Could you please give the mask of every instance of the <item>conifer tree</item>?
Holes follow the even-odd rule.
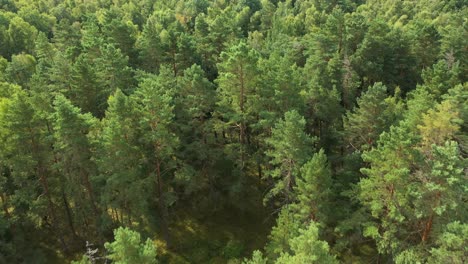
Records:
[[[0,106],[2,111],[0,112],[1,124],[0,136],[3,138],[2,151],[2,156],[5,160],[4,164],[10,168],[12,183],[15,187],[14,194],[15,198],[11,200],[15,209],[14,213],[19,219],[23,219],[26,223],[30,222],[35,224],[39,224],[39,227],[48,230],[53,234],[54,239],[58,239],[62,244],[62,249],[66,251],[66,247],[61,229],[61,225],[59,221],[55,199],[56,191],[56,182],[51,173],[51,154],[49,142],[46,138],[46,133],[47,129],[44,121],[36,114],[34,109],[26,92],[13,86],[13,90],[17,90],[6,100],[0,100]],[[38,223],[37,218],[44,219]]]
[[[165,80],[169,75],[167,70],[156,77],[145,78],[135,92],[135,100],[139,106],[137,110],[141,113],[138,121],[142,136],[142,142],[145,148],[144,153],[147,162],[146,166],[154,177],[154,181],[162,228],[166,242],[170,245],[170,238],[167,220],[167,207],[171,204],[170,195],[167,191],[173,178],[174,162],[175,151],[180,141],[171,129],[171,123],[174,118],[173,107],[173,92],[170,88],[174,86],[173,79]]]
[[[157,254],[155,245],[153,243],[149,238],[144,242],[141,241],[140,234],[127,228],[119,228],[114,230],[114,236],[115,242],[105,243],[105,248],[111,252],[107,257],[117,264],[136,263],[147,264],[157,264],[158,262],[156,259]]]
[[[258,59],[258,54],[253,50],[249,48],[245,42],[241,42],[233,46],[227,51],[221,54],[223,62],[218,64],[219,72],[219,76],[217,82],[219,86],[218,93],[219,102],[217,111],[222,121],[222,129],[228,131],[231,142],[235,144],[235,149],[238,149],[238,154],[236,158],[241,172],[244,172],[248,155],[247,150],[247,146],[250,141],[250,125],[253,121],[253,107],[256,101],[259,77],[258,77],[256,68]]]
[[[300,175],[296,181],[297,186],[294,188],[297,198],[297,202],[293,206],[297,212],[297,217],[306,223],[313,221],[319,223],[326,223],[330,212],[331,189],[332,183],[332,174],[325,155],[322,148],[318,153],[314,154],[310,160],[302,166]]]
[[[273,180],[273,187],[265,198],[268,200],[275,196],[281,195],[281,198],[287,203],[293,201],[294,194],[292,193],[293,189],[296,184],[296,180],[300,173],[300,168],[305,164],[313,150],[313,144],[315,140],[304,132],[305,128],[305,121],[303,117],[298,114],[298,112],[293,110],[285,113],[284,119],[280,120],[273,129],[271,137],[266,142],[271,146],[271,150],[267,151],[266,155],[271,158],[270,162],[273,166],[272,170],[268,171],[266,175]]]
[[[329,253],[329,247],[327,243],[318,239],[318,229],[317,225],[312,221],[305,229],[301,229],[298,236],[290,239],[289,242],[293,253],[284,253],[276,260],[275,264],[289,264],[312,263],[322,263],[327,264],[338,263],[335,257]]]
[[[402,111],[402,106],[398,99],[398,94],[393,97],[387,97],[387,87],[381,83],[376,83],[367,90],[357,101],[357,105],[353,112],[348,112],[343,122],[345,136],[346,140],[353,149],[357,151],[367,150],[374,146],[380,134],[389,128],[393,124],[397,122]]]
[[[90,114],[82,114],[79,108],[73,106],[70,101],[59,94],[54,101],[55,116],[54,121],[54,147],[56,154],[58,170],[64,177],[68,183],[67,186],[69,194],[77,205],[86,211],[90,210],[95,220],[98,216],[99,212],[96,195],[96,191],[93,185],[93,179],[96,175],[96,166],[91,159],[92,155],[91,150],[92,147],[87,136],[95,121]],[[84,223],[88,219],[82,219]]]
[[[138,108],[134,99],[127,96],[118,89],[108,100],[109,107],[106,112],[105,118],[102,121],[102,131],[97,137],[98,150],[94,154],[94,158],[97,162],[100,173],[100,181],[103,182],[101,197],[101,201],[105,207],[111,211],[112,220],[122,225],[132,225],[133,220],[141,223],[143,215],[147,212],[153,179],[145,175],[144,166],[144,160],[140,157],[143,147],[140,141],[141,131],[139,128],[138,112]]]
[[[460,155],[458,145],[450,141],[458,127],[449,124],[455,119],[438,117],[439,121],[448,128],[447,133],[433,132],[429,137],[425,133],[429,130],[438,131],[438,125],[433,125],[422,120],[419,131],[408,125],[406,121],[391,129],[389,133],[383,133],[379,140],[378,147],[364,154],[364,161],[371,163],[369,168],[365,168],[361,171],[369,177],[361,179],[359,186],[360,190],[359,198],[365,207],[369,209],[373,217],[380,221],[367,224],[364,234],[375,238],[380,253],[390,253],[400,259],[406,259],[410,256],[425,260],[428,256],[426,249],[435,241],[440,234],[442,226],[463,216],[460,212],[465,211],[464,206],[455,197],[459,196],[463,191],[461,186],[466,185],[463,170],[464,159]],[[436,114],[430,110],[427,115]],[[437,108],[443,108],[444,102]],[[444,114],[451,116],[449,112]]]

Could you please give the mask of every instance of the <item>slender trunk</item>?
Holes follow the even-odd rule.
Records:
[[[432,213],[428,221],[426,222],[422,237],[422,241],[425,242],[427,241],[430,233],[432,229],[433,219],[433,213]]]
[[[44,193],[47,199],[48,204],[48,208],[49,214],[52,220],[52,223],[54,223],[56,219],[56,216],[54,206],[52,200],[52,198],[50,194],[48,182],[41,166],[39,164],[38,172],[39,180],[41,184],[44,191]]]
[[[5,215],[8,219],[12,217],[11,216],[8,210],[7,199],[4,193],[2,193],[1,192],[0,197],[2,204],[3,209],[5,213]]]
[[[39,178],[39,180],[44,190],[44,195],[45,193],[48,203],[48,207],[49,215],[51,218],[51,227],[52,229],[57,231],[57,236],[61,244],[66,255],[70,254],[69,253],[69,249],[68,246],[65,241],[63,233],[60,230],[59,223],[58,223],[56,215],[54,206],[52,200],[52,198],[50,194],[48,182],[45,175],[45,172],[41,165],[39,164],[37,171]]]
[[[48,207],[49,215],[52,219],[52,222],[54,222],[56,218],[53,204],[51,196],[49,191],[49,187],[45,171],[42,165],[40,159],[37,163],[37,167],[36,171],[38,178],[39,176],[39,181],[43,189],[44,193],[46,196],[48,203]],[[34,138],[34,134],[31,128],[29,128],[29,131],[31,135],[31,142],[33,154],[34,156],[34,153],[39,153],[39,147],[36,142]]]
[[[89,179],[88,173],[84,171],[82,171],[82,175],[89,198],[95,214],[95,216],[98,216],[99,212],[97,207],[94,195],[92,186]]]
[[[424,230],[422,236],[422,241],[425,242],[429,239],[430,234],[432,230],[434,214],[434,211],[432,211],[430,216],[427,222],[426,222]],[[434,205],[433,208],[435,208],[438,206],[439,206],[441,195],[440,191],[439,193],[438,191],[436,194],[436,200]]]
[[[263,177],[262,171],[262,167],[260,161],[258,161],[257,164],[258,176],[259,182],[260,184]]]
[[[113,222],[118,222],[118,219],[115,211],[114,208],[111,208],[111,210],[112,218]]]
[[[71,210],[69,206],[69,204],[62,186],[62,198],[63,202],[66,212],[68,224],[72,233],[72,234],[75,238],[77,237],[76,230],[75,231],[72,215]]]
[[[176,51],[177,47],[175,42],[171,53],[172,57],[172,63],[173,61],[172,65],[174,76],[177,76],[177,70],[178,72],[177,68],[176,55]]]
[[[118,212],[121,211],[121,208],[116,210],[117,219],[119,223],[119,224],[123,224],[123,221],[121,213]]]
[[[132,216],[130,207],[127,208],[128,218],[130,219],[128,219],[130,227],[132,224]]]
[[[244,106],[245,88],[244,81],[243,68],[241,63],[240,68],[239,78],[240,84],[240,99],[239,97],[240,109],[243,116],[244,113]],[[240,142],[242,145],[245,144],[245,121],[243,120],[244,118],[242,117],[242,120],[240,126]]]
[[[170,235],[167,220],[167,216],[168,214],[166,206],[165,206],[162,194],[163,185],[161,171],[161,163],[159,159],[157,159],[156,164],[157,181],[158,201],[158,207],[160,212],[161,224],[164,240],[165,240],[168,248],[171,248]]]

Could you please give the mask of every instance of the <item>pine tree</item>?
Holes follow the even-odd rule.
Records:
[[[271,137],[266,142],[271,146],[271,150],[266,152],[266,155],[271,158],[270,164],[274,167],[265,174],[274,181],[274,185],[265,199],[266,201],[273,197],[280,195],[283,200],[287,203],[293,201],[293,189],[296,184],[296,180],[300,173],[300,168],[305,164],[313,150],[313,144],[315,140],[305,133],[305,121],[303,117],[298,114],[298,112],[293,110],[285,113],[284,120],[279,120],[273,129]]]
[[[160,32],[163,28],[163,25],[157,20],[157,16],[153,15],[147,19],[147,21],[139,38],[137,39],[136,46],[138,49],[140,54],[139,58],[141,62],[141,66],[146,70],[150,72],[156,73],[158,70],[163,60],[161,52],[162,48],[162,45],[160,37]]]
[[[426,249],[440,236],[441,228],[450,222],[461,218],[465,207],[456,199],[462,192],[466,180],[463,176],[463,168],[464,160],[460,155],[458,145],[450,140],[456,131],[446,134],[433,132],[434,137],[429,142],[425,132],[431,129],[437,129],[423,119],[419,129],[423,134],[419,135],[419,131],[405,121],[398,126],[391,128],[389,133],[383,133],[379,141],[378,147],[364,154],[364,160],[370,163],[370,168],[365,168],[361,171],[369,177],[361,179],[359,186],[359,198],[364,205],[378,221],[367,224],[364,235],[375,238],[380,253],[390,253],[402,260],[410,258],[426,259],[428,255]],[[449,124],[452,119],[439,117],[439,121],[446,127],[454,127]],[[449,111],[443,115],[450,115]],[[438,106],[443,107],[444,102]],[[429,115],[434,112],[429,111]]]
[[[248,157],[247,146],[250,141],[250,124],[253,123],[253,107],[256,101],[258,81],[259,81],[256,68],[258,59],[258,54],[253,50],[249,48],[245,42],[240,43],[232,46],[228,51],[221,53],[222,63],[218,64],[219,71],[219,75],[216,81],[219,84],[218,95],[219,100],[217,112],[222,121],[221,125],[224,133],[224,130],[228,131],[231,141],[238,150],[238,154],[235,159],[242,174],[246,167],[246,162]],[[238,135],[232,135],[233,132]],[[238,140],[234,139],[238,136]]]
[[[36,61],[32,55],[26,54],[19,54],[17,55],[13,55],[11,61],[8,66],[5,70],[6,77],[10,82],[15,83],[22,86],[22,87],[27,88],[31,77],[34,74],[36,65]]]
[[[38,30],[18,16],[15,16],[10,20],[8,29],[8,33],[10,42],[9,47],[10,47],[9,54],[10,56],[14,54],[18,54],[22,52],[31,54],[34,48],[34,41],[36,37]]]
[[[245,260],[241,263],[244,264],[267,264],[267,260],[269,259],[263,257],[263,254],[259,251],[257,250],[253,252],[252,257],[251,259],[243,259]]]
[[[436,242],[436,246],[432,248],[430,253],[431,255],[428,260],[428,262],[433,263],[453,263],[460,264],[464,263],[468,260],[466,254],[465,255],[468,234],[468,225],[464,223],[460,223],[459,221],[455,221],[446,225],[446,227],[442,234],[438,237]]]
[[[137,27],[132,21],[128,19],[120,8],[116,8],[115,6],[105,11],[104,16],[101,23],[102,27],[102,31],[107,38],[109,44],[114,44],[116,48],[120,49],[124,57],[128,57],[133,60],[137,57],[136,51],[134,48],[138,31]]]
[[[135,263],[148,264],[157,264],[158,262],[156,259],[157,254],[155,245],[149,238],[144,242],[141,241],[140,234],[127,228],[119,228],[114,230],[114,237],[115,241],[110,243],[109,242],[104,245],[105,247],[110,253],[107,257],[117,264]]]
[[[46,122],[37,115],[26,92],[13,85],[12,90],[16,90],[9,98],[0,100],[0,118],[1,126],[0,135],[3,141],[1,148],[2,156],[5,160],[3,164],[10,168],[11,177],[14,190],[10,190],[14,196],[11,200],[14,208],[14,215],[23,221],[25,225],[34,224],[42,229],[47,230],[53,235],[54,239],[61,241],[64,252],[66,248],[57,211],[56,198],[56,181],[51,170],[51,153],[47,138],[47,132]]]
[[[139,106],[138,111],[140,111],[139,126],[142,132],[142,142],[145,148],[144,152],[147,165],[154,177],[159,211],[162,224],[162,229],[166,242],[170,245],[170,239],[167,220],[167,207],[171,204],[167,191],[170,184],[173,179],[174,159],[176,149],[180,141],[171,129],[171,124],[174,117],[173,108],[173,91],[170,89],[175,86],[173,79],[169,78],[168,70],[166,70],[156,77],[145,78],[135,92],[135,100]]]
[[[99,147],[94,155],[100,171],[100,178],[103,182],[101,197],[101,201],[105,207],[110,209],[113,222],[117,222],[121,225],[132,225],[134,221],[141,223],[143,215],[147,213],[153,179],[145,175],[144,166],[144,160],[140,157],[143,147],[140,142],[141,133],[138,117],[139,115],[138,108],[134,99],[127,96],[118,89],[108,100],[109,106],[101,125],[103,131],[98,134],[96,143]]]
[[[286,253],[291,253],[292,251],[291,246],[289,242],[292,238],[296,237],[300,234],[299,230],[303,227],[303,223],[299,221],[289,205],[284,205],[281,209],[276,219],[276,225],[272,227],[271,231],[268,237],[268,243],[265,247],[266,253],[269,259],[274,259],[278,258],[281,254]]]
[[[318,153],[314,154],[310,160],[302,166],[300,175],[296,181],[297,186],[294,189],[298,201],[293,206],[297,213],[298,218],[307,223],[311,221],[319,223],[327,223],[328,217],[330,213],[331,199],[332,174],[325,155],[322,148]]]
[[[186,169],[179,171],[178,177],[181,185],[186,187],[185,191],[189,193],[202,188],[206,185],[206,181],[212,182],[214,172],[210,171],[213,165],[218,158],[219,151],[214,145],[215,139],[212,132],[213,128],[211,117],[215,107],[216,97],[214,85],[204,77],[205,74],[199,65],[194,65],[184,71],[183,76],[178,77],[177,82],[178,86],[174,100],[174,104],[175,122],[180,140],[183,147],[179,153],[180,157],[185,163]],[[184,172],[195,171],[196,175],[180,173]]]
[[[380,134],[388,129],[391,125],[396,123],[400,117],[402,110],[402,106],[398,99],[398,94],[394,97],[387,97],[387,87],[381,83],[377,83],[372,86],[358,99],[357,104],[353,112],[348,112],[343,121],[344,131],[346,140],[353,149],[357,151],[361,151],[369,149],[374,146]]]
[[[99,93],[102,94],[102,99],[106,100],[110,94],[119,89],[128,94],[134,90],[135,84],[132,71],[128,64],[128,57],[123,55],[120,49],[111,44],[107,44],[100,47],[101,56],[94,60],[95,65],[94,72],[96,72],[96,77],[99,84]]]
[[[79,108],[73,106],[70,101],[63,96],[60,95],[55,98],[54,105],[55,112],[54,115],[54,147],[56,154],[57,169],[64,177],[68,183],[67,186],[68,192],[78,207],[82,208],[85,212],[89,210],[93,211],[94,221],[98,218],[99,212],[96,195],[96,191],[93,185],[93,180],[96,175],[96,166],[91,159],[92,156],[91,151],[92,146],[87,136],[95,120],[88,114],[82,114]],[[87,216],[84,214],[86,218],[81,220],[83,224],[87,221]]]
[[[290,239],[289,241],[293,254],[284,253],[276,260],[275,264],[284,264],[319,263],[330,264],[334,263],[338,263],[335,257],[329,253],[329,247],[327,243],[318,239],[318,229],[317,225],[312,221],[305,229],[301,229],[298,236]]]
[[[92,60],[90,58],[86,53],[82,53],[73,64],[71,69],[70,92],[69,98],[76,105],[85,112],[89,112],[98,117],[102,116],[104,109],[107,91],[100,91],[96,75],[99,74],[94,71]]]

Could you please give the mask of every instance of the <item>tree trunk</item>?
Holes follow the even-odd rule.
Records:
[[[3,209],[5,213],[5,215],[8,219],[12,217],[11,216],[8,210],[7,199],[4,193],[2,193],[1,192],[0,197],[2,204]]]
[[[422,236],[422,241],[425,242],[429,239],[430,233],[432,230],[434,214],[434,211],[432,211],[430,216],[428,220],[425,225],[425,227]],[[436,200],[434,205],[433,208],[435,208],[438,206],[439,206],[441,195],[440,191],[439,193],[438,191],[436,194]]]
[[[430,233],[432,229],[433,219],[433,215],[432,213],[428,221],[426,222],[421,241],[425,242],[427,241]]]
[[[163,185],[161,171],[161,163],[159,159],[157,159],[156,162],[157,185],[158,199],[158,207],[160,212],[161,226],[161,227],[163,234],[164,239],[166,242],[167,247],[170,248],[171,246],[171,242],[169,230],[167,220],[168,213],[167,211],[167,207],[165,206],[162,194],[163,194]]]
[[[62,198],[63,202],[66,212],[68,224],[72,233],[72,235],[76,238],[78,237],[75,230],[72,216],[71,209],[70,210],[69,204],[62,186]]]

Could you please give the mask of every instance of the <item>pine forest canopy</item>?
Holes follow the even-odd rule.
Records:
[[[468,263],[468,83],[468,4],[462,0],[34,0],[0,0],[0,263],[118,263],[122,264],[159,263],[301,264],[356,263]]]

